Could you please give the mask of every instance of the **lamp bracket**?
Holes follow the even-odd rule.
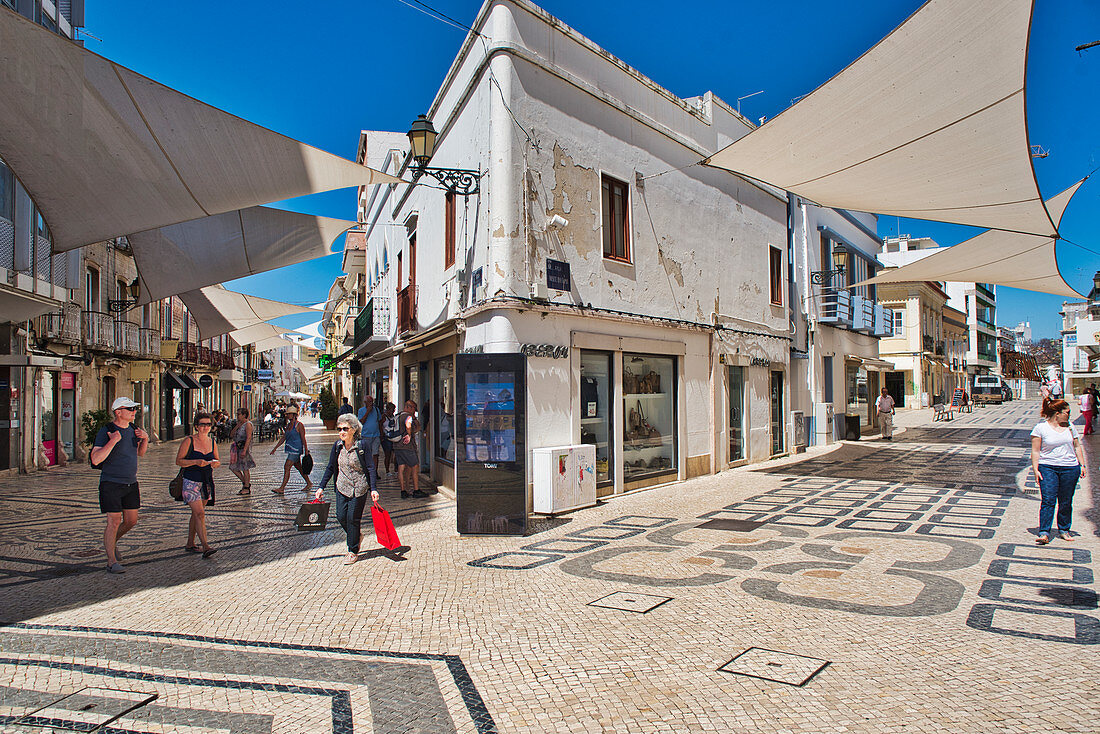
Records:
[[[463,169],[454,169],[423,167],[415,167],[413,171],[414,181],[424,174],[432,176],[450,192],[463,195],[465,197],[478,194],[480,190],[480,182],[481,172]]]
[[[832,278],[835,276],[843,276],[845,270],[842,266],[832,270],[818,271],[811,272],[811,283],[817,285],[831,285]]]
[[[121,299],[123,300],[107,300],[108,311],[112,313],[121,313],[129,310],[138,305],[138,300]]]

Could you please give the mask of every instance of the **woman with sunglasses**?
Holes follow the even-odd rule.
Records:
[[[1036,543],[1043,545],[1050,543],[1056,507],[1059,539],[1071,542],[1072,498],[1079,479],[1087,481],[1087,469],[1082,445],[1075,427],[1070,422],[1070,406],[1065,400],[1044,400],[1041,413],[1043,418],[1031,432],[1031,462],[1040,490],[1039,525]]]
[[[330,478],[335,477],[336,499],[335,507],[337,519],[346,534],[348,552],[343,565],[351,565],[357,561],[361,540],[361,524],[368,493],[372,501],[376,502],[379,496],[377,491],[378,479],[369,440],[361,437],[361,425],[355,414],[341,414],[337,420],[338,439],[332,447],[328,464],[315,495],[316,499],[322,499],[325,487]]]
[[[220,464],[217,447],[211,436],[213,420],[210,414],[201,411],[195,415],[195,433],[181,444],[177,453],[176,464],[183,469],[183,500],[191,509],[187,542],[185,550],[192,553],[199,553],[200,549],[194,545],[196,534],[200,542],[203,558],[209,558],[217,551],[209,545],[205,521],[205,506],[215,504],[215,490],[212,469]]]

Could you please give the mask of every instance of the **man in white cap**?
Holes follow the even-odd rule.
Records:
[[[116,547],[117,540],[137,524],[140,501],[137,473],[137,458],[147,452],[149,437],[143,429],[132,425],[139,404],[127,397],[119,397],[111,404],[114,420],[100,429],[95,438],[90,458],[93,466],[100,470],[99,499],[101,512],[108,516],[104,536],[108,572],[118,574],[125,571],[119,559]]]

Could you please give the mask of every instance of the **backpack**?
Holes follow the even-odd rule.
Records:
[[[395,439],[399,438],[403,435],[403,431],[398,422],[397,416],[391,416],[384,419],[383,424],[384,437],[391,441]]]

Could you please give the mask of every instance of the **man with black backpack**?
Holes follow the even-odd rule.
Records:
[[[141,428],[132,425],[139,404],[127,397],[119,397],[112,403],[113,421],[100,429],[94,440],[90,458],[92,466],[100,470],[99,499],[101,513],[107,514],[107,523],[104,534],[104,543],[108,562],[107,569],[109,573],[119,574],[125,572],[117,554],[116,541],[137,524],[140,499],[137,478],[137,458],[146,454],[149,439],[148,434]]]

